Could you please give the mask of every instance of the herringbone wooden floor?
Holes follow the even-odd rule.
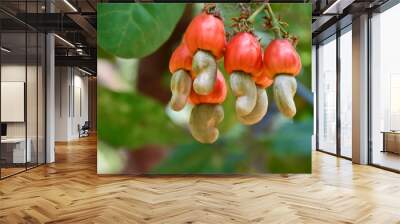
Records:
[[[368,166],[353,165],[348,161],[317,152],[313,152],[313,175],[290,175],[286,177],[278,175],[226,177],[149,177],[115,176],[96,176],[96,140],[92,136],[81,141],[57,146],[57,163],[40,167],[7,179],[0,181],[0,223],[179,223],[374,223],[400,223],[400,175]]]

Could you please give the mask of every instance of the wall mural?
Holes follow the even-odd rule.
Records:
[[[163,4],[159,3],[99,3],[98,9],[98,174],[245,174],[268,173],[311,173],[311,139],[313,123],[313,95],[311,91],[311,4],[287,3],[192,3]]]

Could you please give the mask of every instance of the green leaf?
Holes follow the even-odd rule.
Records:
[[[115,60],[115,56],[110,54],[102,49],[102,48],[98,46],[97,49],[97,58],[100,59],[106,59],[110,61],[110,62],[114,62]]]
[[[166,145],[184,141],[184,139],[189,139],[182,129],[174,124],[165,113],[164,106],[150,98],[139,94],[125,92],[115,92],[99,86],[98,93],[98,133],[99,139],[112,146],[117,147],[124,147],[133,150],[140,146],[148,144],[159,145]]]
[[[232,26],[233,22],[232,18],[234,17],[238,17],[240,15],[240,11],[239,4],[229,3],[218,3],[217,6],[217,8],[220,12],[221,16],[223,19],[225,27],[225,31],[228,32],[232,32],[233,30]]]
[[[311,150],[312,120],[310,119],[303,122],[287,123],[281,127],[272,134],[268,136],[260,136],[260,141],[264,146],[268,147],[268,155],[265,162],[265,168],[273,173],[311,173]]]
[[[211,160],[214,155],[214,150],[212,145],[202,144],[196,142],[180,145],[176,147],[166,160],[154,169],[151,173],[162,174],[180,174],[207,173],[211,173],[215,172],[215,168],[212,164],[212,160]]]
[[[155,4],[147,3],[146,4],[140,3],[100,3],[98,6],[98,44],[107,52],[114,55],[125,58],[140,58],[149,55],[159,48],[170,36],[177,23],[182,15],[186,4],[163,4],[159,3]]]

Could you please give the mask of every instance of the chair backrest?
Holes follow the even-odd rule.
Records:
[[[89,121],[85,121],[84,126],[83,124],[82,128],[90,128],[90,124]]]

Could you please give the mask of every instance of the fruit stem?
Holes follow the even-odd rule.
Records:
[[[220,15],[217,9],[217,7],[216,3],[204,3],[203,12],[207,13],[208,14],[213,15],[219,18],[220,18]]]
[[[275,15],[269,3],[266,3],[266,7],[265,10],[266,14],[270,17],[268,18],[271,19],[272,29],[275,35],[276,40],[277,39],[281,39],[282,37],[281,28],[283,31],[283,29]]]
[[[264,3],[254,11],[247,20],[248,22],[253,23],[254,23],[255,20],[257,15],[263,10],[264,10],[264,9],[267,5],[268,4]]]

